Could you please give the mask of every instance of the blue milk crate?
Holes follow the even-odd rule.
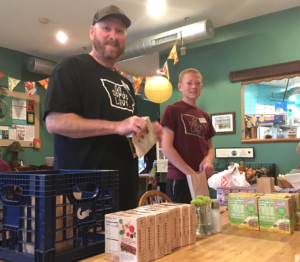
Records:
[[[86,170],[48,170],[50,171],[22,172],[10,172],[0,173],[0,198],[1,202],[0,215],[0,258],[16,262],[62,262],[75,261],[104,252],[104,218],[106,214],[119,211],[119,178],[118,171]]]

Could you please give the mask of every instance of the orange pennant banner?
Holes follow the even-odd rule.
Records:
[[[167,60],[164,65],[160,70],[161,74],[162,72],[169,80],[169,72]]]
[[[5,75],[4,74],[0,72],[0,78],[4,77]]]
[[[45,79],[44,79],[40,81],[38,81],[47,91],[49,80],[49,78]]]
[[[138,92],[138,90],[144,78],[145,77],[133,77],[133,79],[135,90],[135,94],[139,93]]]
[[[174,59],[174,65],[179,61],[176,47],[176,43],[175,43],[169,55],[168,59]]]

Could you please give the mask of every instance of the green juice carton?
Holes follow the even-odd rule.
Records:
[[[260,197],[258,201],[259,215],[259,223],[261,231],[276,232],[280,233],[291,234],[294,232],[294,225],[295,221],[294,216],[294,212],[295,198],[286,196],[282,194],[267,194],[264,196]]]
[[[229,219],[232,227],[247,229],[256,230],[260,230],[258,219],[258,200],[261,195],[254,193],[229,193],[228,203]]]

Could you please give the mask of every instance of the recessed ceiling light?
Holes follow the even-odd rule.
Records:
[[[39,23],[44,24],[48,24],[49,22],[50,21],[46,18],[39,18],[38,21],[39,19]]]
[[[148,5],[147,3],[148,9],[148,11],[151,16],[158,17],[162,15],[165,11],[165,0],[148,0]]]
[[[59,32],[57,35],[58,42],[59,40],[61,43],[65,43],[66,42],[68,38],[66,34],[62,32]]]

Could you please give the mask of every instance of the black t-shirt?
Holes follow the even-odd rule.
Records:
[[[98,119],[112,121],[120,121],[137,114],[137,106],[133,87],[129,80],[122,76],[117,72],[109,69],[101,65],[97,62],[89,55],[84,54],[63,59],[55,68],[50,78],[46,98],[45,105],[44,120],[49,112],[74,113],[87,119]],[[127,183],[124,178],[138,173],[137,159],[133,159],[127,138],[119,135],[110,135],[75,139],[60,135],[54,133],[54,159],[55,169],[87,169],[118,170],[120,173],[120,183]]]

